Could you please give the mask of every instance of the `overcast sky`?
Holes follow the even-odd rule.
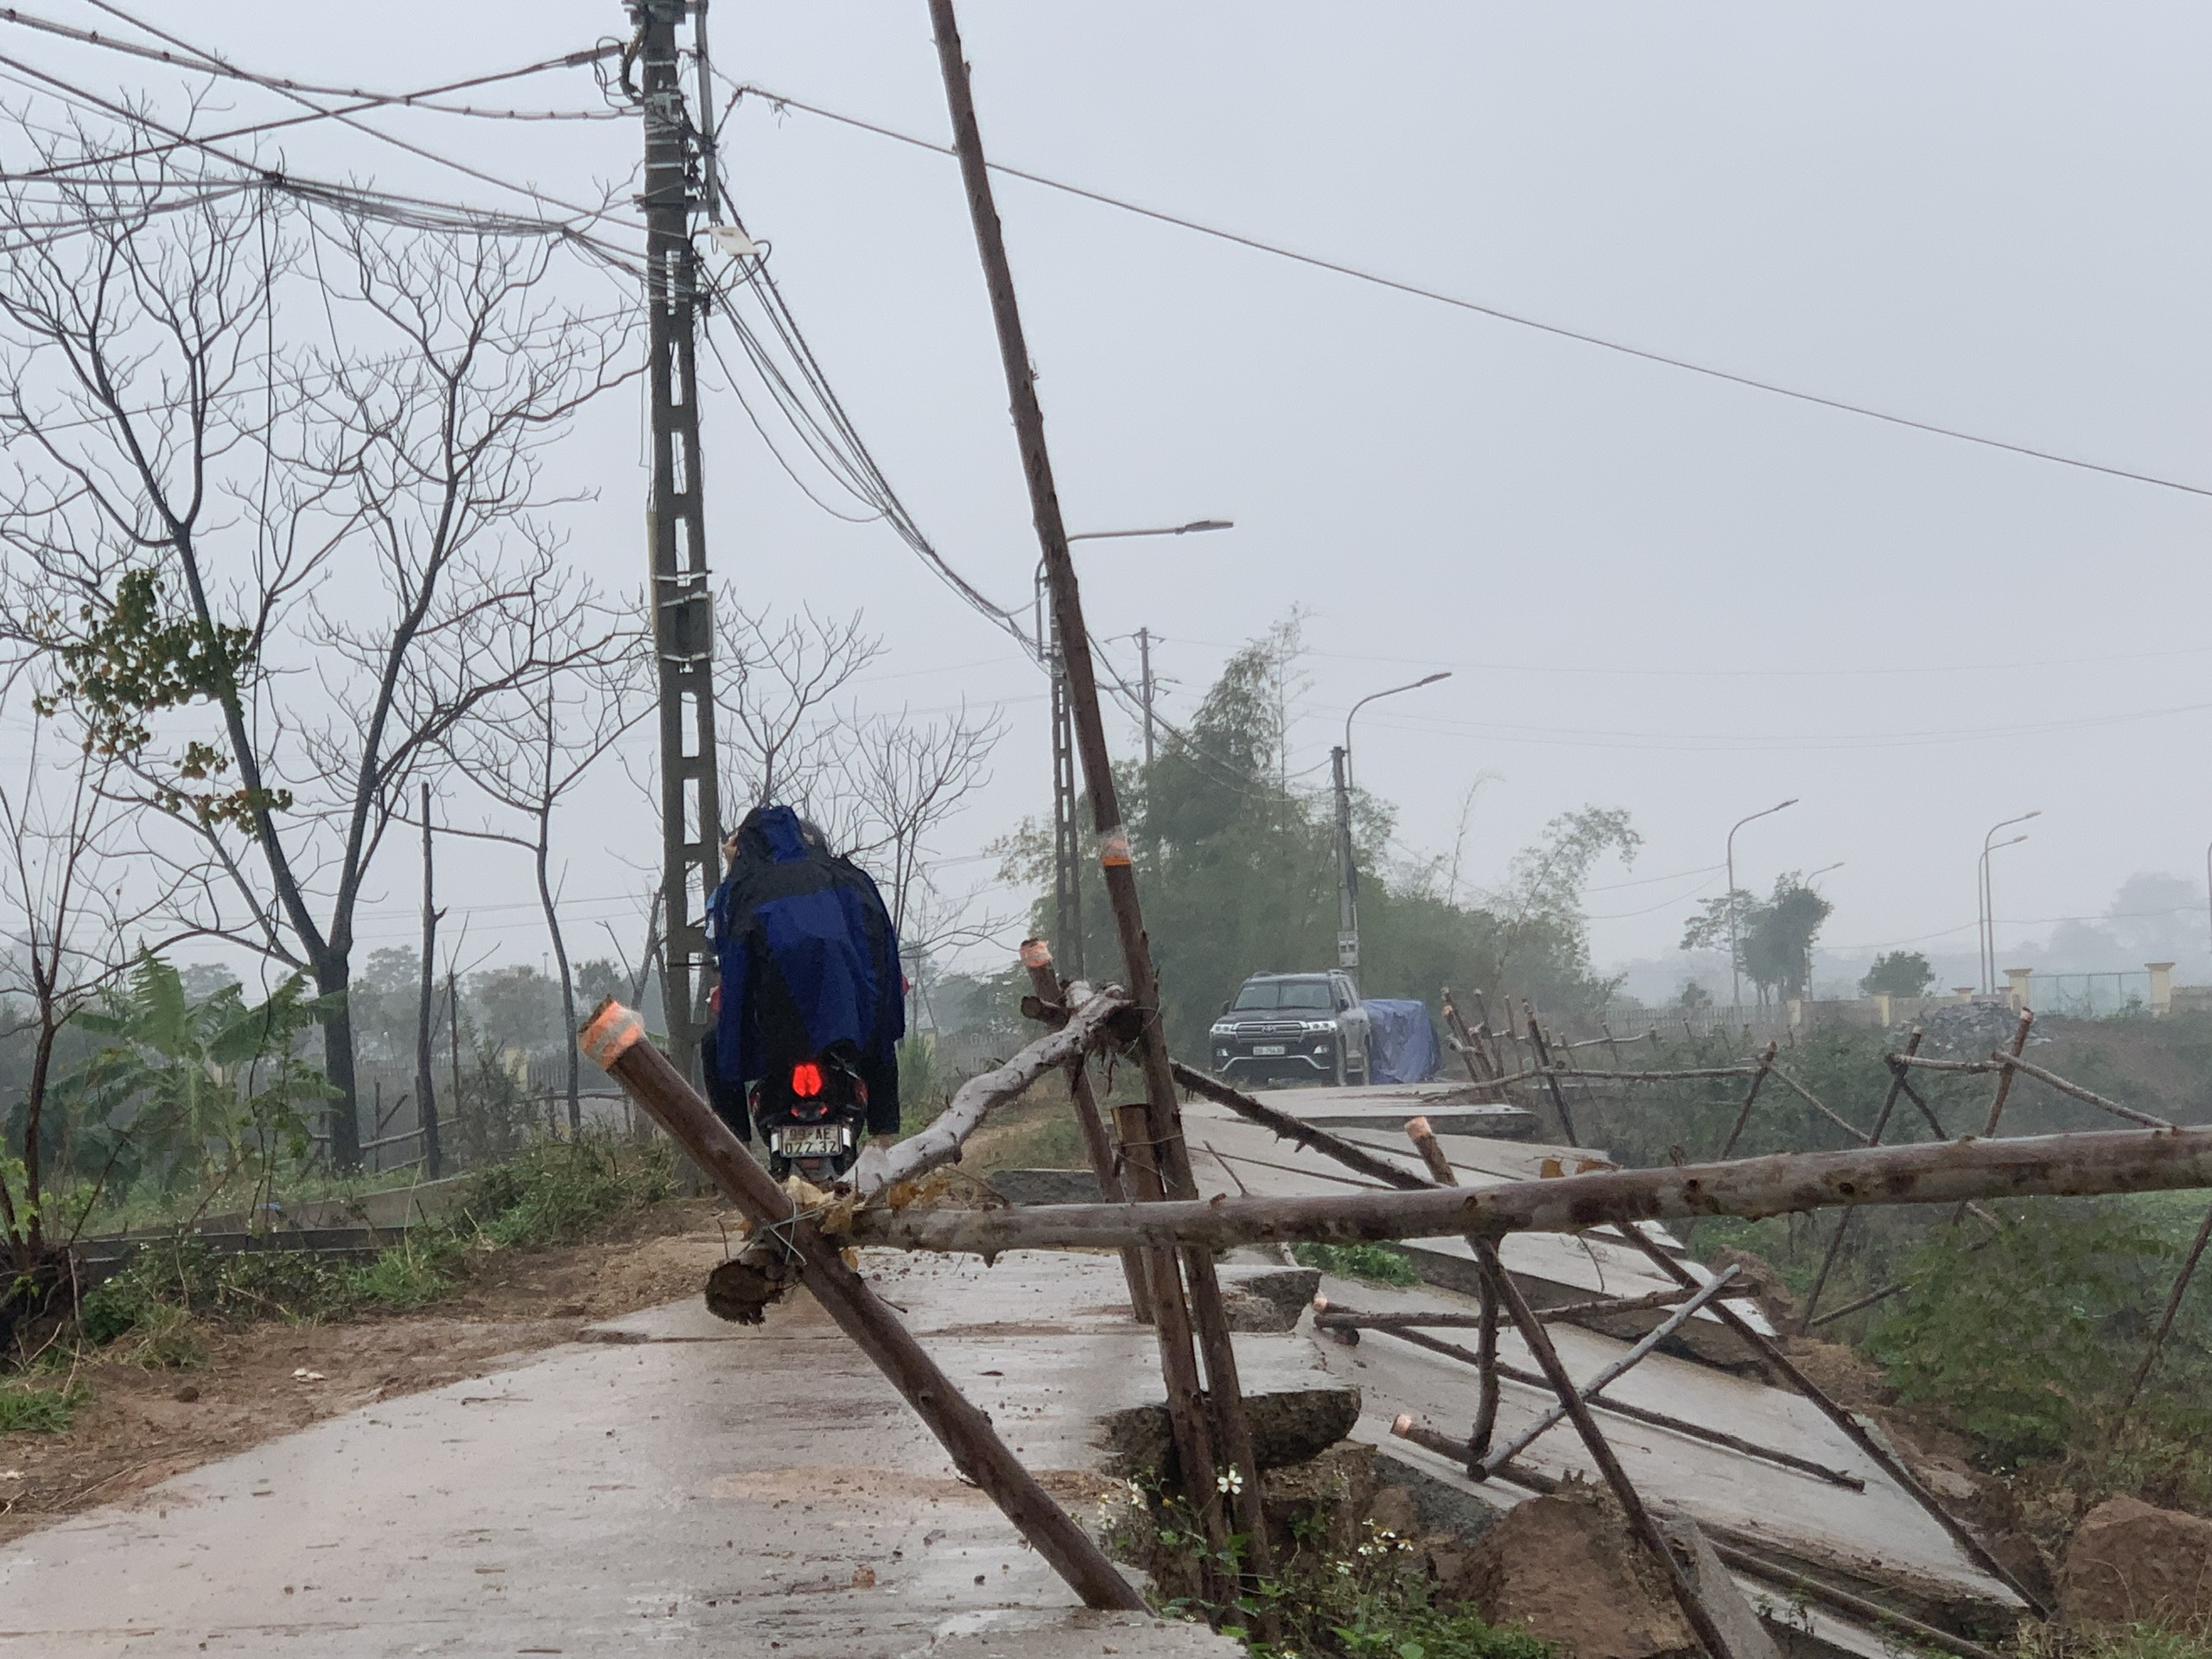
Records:
[[[1363,713],[1355,739],[1361,781],[1400,805],[1402,850],[1447,851],[1471,781],[1465,868],[1487,880],[1555,814],[1589,804],[1628,807],[1648,842],[1634,869],[1605,869],[1590,906],[1601,962],[1671,950],[1738,817],[1791,796],[1800,804],[1738,837],[1739,882],[1833,864],[1831,945],[1972,950],[1975,856],[1992,823],[2037,807],[2031,840],[2003,854],[1999,906],[2015,940],[2102,910],[2133,871],[2201,876],[2212,825],[2207,499],[1811,406],[1382,289],[1003,179],[999,190],[1067,515],[1078,530],[1234,518],[1233,532],[1083,551],[1091,626],[1133,671],[1129,631],[1148,626],[1184,714],[1230,649],[1298,607],[1313,652],[1293,767],[1322,767],[1356,697],[1440,665],[1452,679]],[[984,137],[995,160],[1536,320],[1923,422],[2209,488],[2204,83],[2212,15],[2184,6],[1054,4],[967,0],[962,10]],[[849,413],[939,549],[987,592],[1023,601],[1036,556],[972,238],[950,160],[747,99],[726,132],[727,176]],[[874,707],[1002,706],[1010,724],[992,786],[939,849],[968,855],[1047,798],[1042,686],[1010,642],[957,602],[887,530],[830,518],[785,478],[732,397],[707,403],[709,531],[717,568],[757,602],[866,609],[892,649],[865,694]],[[397,89],[518,65],[621,31],[615,0],[383,0],[372,7],[141,0],[149,16],[258,70]],[[939,137],[944,102],[922,0],[721,1],[713,55],[729,75],[907,132]],[[380,124],[486,172],[578,200],[634,162],[634,122],[523,126],[408,113]],[[639,408],[631,396],[580,424],[560,465],[600,498],[569,515],[575,558],[616,587],[643,576]],[[518,199],[351,132],[308,130],[283,137],[288,164],[492,206]],[[570,893],[593,900],[635,885],[610,857],[652,862],[644,812],[614,798],[569,828]],[[160,82],[158,68],[0,29],[0,49],[110,89]],[[594,104],[588,71],[480,94],[485,104]],[[528,903],[526,873],[485,866],[477,901]],[[536,960],[526,907],[480,917]],[[393,938],[405,932],[412,873],[386,871]],[[50,0],[49,14],[115,29],[78,0]]]

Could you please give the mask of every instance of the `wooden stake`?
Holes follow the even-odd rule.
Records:
[[[1589,1404],[1611,1384],[1654,1351],[1718,1294],[1738,1269],[1732,1266],[1713,1279],[1671,1313],[1668,1318],[1607,1365],[1586,1384],[1579,1387],[1579,1399]],[[1483,1459],[1481,1478],[1489,1478],[1570,1413],[1565,1401],[1536,1421],[1506,1446],[1491,1452]]]
[[[1662,1571],[1683,1614],[1712,1659],[1735,1659],[1719,1625],[1673,1554],[1602,1433],[1541,1322],[1535,1319],[1518,1289],[1497,1261],[1494,1248],[1486,1243],[1479,1248],[1497,1281],[1505,1308],[1626,1516],[1630,1529]]]
[[[944,1446],[960,1471],[982,1491],[1089,1606],[1142,1611],[1145,1601],[1088,1535],[1059,1508],[996,1434],[988,1416],[968,1401],[831,1242],[804,1216],[659,1049],[647,1039],[637,1015],[610,998],[601,1003],[582,1033],[585,1052],[676,1140],[761,1234],[774,1233],[803,1263],[805,1282],[824,1310],[885,1374]]]
[[[2162,1318],[2146,1347],[2113,1421],[2113,1438],[2117,1437],[2120,1423],[2133,1408],[2171,1330],[2183,1300],[2199,1262],[2212,1238],[2212,1211],[2209,1211],[2174,1281]]]
[[[1899,1095],[1906,1086],[1905,1061],[1916,1053],[1924,1035],[1919,1027],[1912,1028],[1903,1057],[1887,1057],[1891,1072],[1891,1083],[1866,1143],[1869,1148],[1878,1147]],[[1838,1220],[1822,1262],[1808,1294],[1797,1328],[1801,1335],[1808,1329],[1827,1282],[1838,1260],[1855,1211],[1847,1206]]]
[[[1102,871],[1117,932],[1128,993],[1144,1015],[1139,1045],[1151,1136],[1166,1192],[1175,1198],[1194,1197],[1173,1073],[1159,1017],[1162,1003],[1156,969],[1145,930],[1101,711],[1090,639],[1046,439],[1042,413],[981,136],[952,0],[930,0],[930,10],[957,154],[995,325],[1001,360],[1061,650],[1062,669],[1096,832]],[[1272,1566],[1261,1486],[1226,1317],[1211,1255],[1185,1251],[1183,1266],[1223,1450],[1237,1478],[1230,1483],[1247,1542],[1247,1565],[1262,1576]]]
[[[1713,1313],[1840,1428],[1853,1442],[1933,1517],[1980,1567],[2010,1587],[2040,1618],[2050,1618],[2050,1607],[2020,1581],[1964,1524],[1950,1515],[1931,1491],[1852,1413],[1825,1393],[1789,1359],[1774,1340],[1755,1328],[1724,1301],[1713,1304]],[[1629,1237],[1661,1270],[1688,1287],[1696,1281],[1686,1268],[1637,1230],[1630,1230]]]
[[[1126,1196],[1115,1154],[1093,1092],[1086,1060],[1079,1058],[1068,1065],[1065,1073],[1086,1154],[1103,1198],[1109,1202],[1124,1202]],[[1049,945],[1042,938],[1031,938],[1020,945],[1020,962],[1029,971],[1034,990],[1040,1000],[1064,1008],[1068,995],[1054,970]],[[1150,1325],[1155,1321],[1142,1254],[1135,1247],[1124,1247],[1120,1255],[1131,1300],[1133,1315],[1138,1323]]]
[[[1732,1157],[1775,1060],[1777,1046],[1770,1040],[1761,1057],[1737,1117],[1717,1156],[1723,1162]],[[1693,1218],[1686,1226],[1681,1236],[1683,1243],[1687,1247],[1697,1224],[1697,1218]]]
[[[1864,1491],[1863,1478],[1779,1449],[1763,1446],[1680,1417],[1624,1402],[1601,1398],[1588,1401],[1593,1408],[1737,1452],[1855,1491]],[[1483,1363],[1478,1354],[1459,1344],[1432,1338],[1419,1331],[1383,1326],[1383,1333],[1433,1352],[1473,1365]],[[1549,1389],[1543,1376],[1499,1360],[1491,1367],[1499,1377],[1533,1388]],[[1445,1440],[1439,1448],[1446,1455],[1470,1465],[1470,1477],[1482,1456],[1471,1441],[1465,1444]],[[1493,1467],[1491,1475],[1516,1478],[1511,1466]],[[1321,1329],[1337,1328],[1317,1319]]]
[[[1557,1077],[1554,1072],[1548,1048],[1533,1008],[1524,1003],[1530,1043],[1539,1067],[1542,1070],[1551,1098],[1568,1145],[1580,1147],[1580,1142]]]
[[[1478,1368],[1478,1402],[1471,1428],[1465,1465],[1469,1479],[1482,1480],[1491,1472],[1487,1459],[1501,1399],[1497,1349],[1501,1294],[1496,1280],[1503,1268],[1493,1268],[1495,1255],[1482,1239],[1471,1236],[1467,1239],[1475,1254],[1479,1301],[1478,1349],[1473,1357]],[[1438,1186],[1457,1187],[1458,1178],[1425,1116],[1410,1121],[1405,1128]]]
[[[1237,1115],[1307,1150],[1315,1151],[1355,1171],[1400,1190],[1426,1190],[1430,1183],[1363,1147],[1272,1108],[1222,1082],[1179,1062],[1172,1063],[1173,1078],[1192,1094],[1229,1108]]]
[[[1985,1060],[1949,1060],[1917,1057],[1910,1052],[1885,1056],[1890,1062],[1918,1069],[1977,1073],[2014,1071],[2041,1082],[2061,1093],[2143,1127],[2160,1129],[2175,1127],[2171,1121],[2126,1106],[2001,1049]]]

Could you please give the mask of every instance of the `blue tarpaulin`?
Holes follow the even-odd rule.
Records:
[[[1440,1048],[1426,1006],[1421,1000],[1370,999],[1362,1001],[1370,1020],[1369,1081],[1376,1084],[1411,1084],[1428,1081],[1438,1076],[1441,1064]]]

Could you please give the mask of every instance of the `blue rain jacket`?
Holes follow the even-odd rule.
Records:
[[[741,823],[727,875],[710,901],[707,925],[717,957],[721,992],[713,1060],[723,1082],[739,1088],[839,1044],[849,1045],[869,1091],[868,1125],[871,1134],[895,1133],[899,1118],[895,1046],[905,1033],[905,990],[896,933],[876,885],[856,864],[804,842],[798,815],[786,805],[757,807]]]

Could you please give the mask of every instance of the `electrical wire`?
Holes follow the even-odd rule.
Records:
[[[353,99],[478,118],[530,120],[628,118],[634,111],[622,108],[570,111],[485,110],[427,101],[449,92],[522,78],[552,69],[586,67],[620,54],[620,42],[603,41],[595,47],[516,69],[494,72],[423,92],[404,93],[377,92],[359,88],[322,86],[245,71],[219,56],[172,41],[187,57],[27,14],[13,7],[0,7],[0,21],[99,48],[162,62],[171,67],[230,79],[272,90]],[[170,38],[113,6],[91,0],[87,3],[158,38]]]
[[[273,168],[221,149],[215,141],[182,131],[0,54],[0,68],[13,68],[110,118],[151,130],[174,141],[173,148],[190,147],[246,175],[244,181],[291,194],[296,198],[411,228],[451,233],[557,238],[612,268],[642,281],[645,269],[635,255],[572,222],[482,208],[357,185],[337,185]],[[48,237],[82,231],[102,222],[90,219],[79,225],[44,226]],[[598,210],[575,207],[576,216],[589,224],[611,216]],[[85,181],[87,192],[106,188],[100,180]],[[531,195],[526,187],[507,186]],[[534,198],[565,206],[553,198]]]
[[[607,207],[588,208],[524,185],[519,185],[442,153],[417,145],[354,118],[363,110],[396,105],[405,99],[375,94],[350,109],[328,109],[280,81],[238,68],[220,57],[132,15],[108,0],[88,0],[100,10],[200,60],[194,67],[205,73],[224,75],[256,84],[306,108],[311,114],[297,120],[328,118],[408,153],[492,186],[524,196],[538,205],[556,207],[593,222],[607,219],[641,232],[644,226],[636,221],[618,219]],[[569,66],[563,60],[547,60],[499,77],[505,78]],[[481,82],[485,77],[424,90],[419,96],[430,96]],[[595,62],[618,48],[602,45],[582,54],[582,62]],[[276,126],[296,124],[296,121],[270,124],[270,130]]]
[[[2212,497],[2211,487],[1955,428],[1713,365],[1466,298],[1135,202],[999,162],[989,162],[993,172],[1167,226],[1392,291],[1615,353],[1830,410],[2041,461],[2199,497]],[[751,83],[731,82],[741,95],[753,95],[780,109],[785,107],[943,156],[954,156],[952,147],[807,102]]]

